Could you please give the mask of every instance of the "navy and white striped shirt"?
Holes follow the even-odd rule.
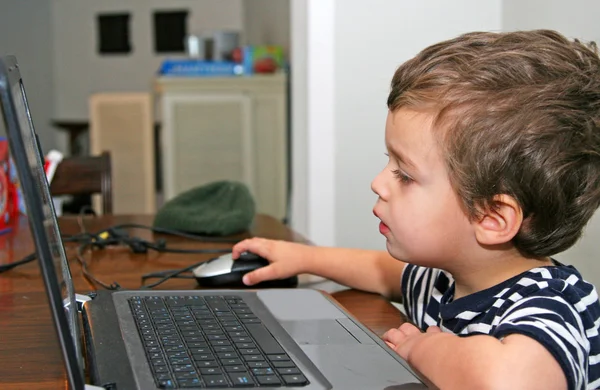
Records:
[[[584,281],[575,268],[555,262],[557,266],[541,267],[525,272],[491,288],[454,300],[454,285],[452,276],[444,271],[407,264],[402,277],[402,288],[404,307],[409,318],[423,330],[433,325],[438,326],[444,331],[462,336],[482,334],[490,335],[499,339],[514,333],[526,335],[536,340],[549,350],[564,370],[570,390],[600,388],[600,338],[598,331],[600,324],[600,305],[595,287]]]

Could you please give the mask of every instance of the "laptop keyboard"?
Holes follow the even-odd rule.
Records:
[[[186,296],[150,297],[131,297],[129,301],[157,387],[168,389],[185,388],[226,388],[276,386],[303,386],[309,384],[307,379],[259,319],[239,296]]]

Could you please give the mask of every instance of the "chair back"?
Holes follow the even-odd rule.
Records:
[[[101,194],[102,214],[108,214],[112,213],[112,180],[111,157],[109,152],[104,152],[96,156],[80,156],[64,158],[58,165],[50,185],[51,195],[88,195]]]

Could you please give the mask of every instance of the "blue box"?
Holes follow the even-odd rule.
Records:
[[[159,74],[166,76],[236,76],[248,74],[248,73],[242,64],[237,63],[230,61],[210,61],[191,59],[167,59],[160,65]]]

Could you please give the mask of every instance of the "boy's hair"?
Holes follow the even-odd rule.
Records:
[[[483,209],[495,206],[494,196],[500,194],[511,195],[523,209],[524,223],[512,242],[523,255],[535,257],[549,256],[567,249],[576,242],[586,224],[600,204],[600,62],[595,44],[585,45],[576,40],[572,42],[555,31],[537,30],[505,33],[475,32],[430,46],[399,67],[393,78],[387,104],[391,112],[403,107],[434,113],[434,128],[441,129],[438,136],[452,185],[470,218],[479,218]]]

